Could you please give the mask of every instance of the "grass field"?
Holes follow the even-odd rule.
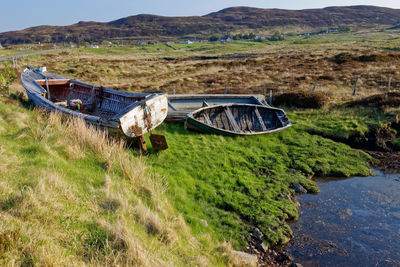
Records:
[[[165,193],[165,181],[161,176],[145,165],[143,158],[133,157],[132,151],[124,149],[124,144],[119,141],[110,139],[103,133],[87,127],[81,120],[64,120],[56,114],[47,114],[20,106],[17,101],[11,101],[2,96],[0,100],[0,171],[1,175],[0,188],[0,265],[130,265],[135,264],[143,266],[225,265],[228,261],[229,250],[221,246],[207,233],[193,235],[185,220],[175,210],[174,204],[170,201]]]
[[[102,133],[86,127],[82,122],[65,120],[57,116],[34,111],[23,101],[12,100],[5,91],[0,97],[0,171],[3,177],[0,183],[0,213],[3,223],[0,230],[0,261],[18,264],[58,265],[135,264],[147,266],[162,265],[180,266],[195,265],[203,266],[232,264],[236,261],[229,251],[246,247],[250,229],[258,226],[266,236],[266,244],[273,246],[287,242],[292,234],[287,222],[298,218],[298,207],[293,195],[292,183],[300,183],[311,193],[319,191],[311,177],[369,175],[372,158],[365,153],[333,140],[364,136],[372,129],[387,126],[399,112],[397,108],[387,110],[359,107],[350,108],[342,103],[385,91],[387,78],[393,77],[392,90],[399,90],[400,73],[397,69],[400,53],[395,50],[400,41],[395,34],[361,33],[356,35],[342,34],[306,38],[292,37],[280,42],[238,42],[226,44],[215,43],[183,45],[177,44],[103,48],[96,49],[82,48],[29,57],[21,60],[21,70],[24,65],[47,66],[49,71],[90,83],[127,90],[187,93],[219,93],[227,87],[229,93],[262,93],[266,87],[276,93],[309,90],[318,79],[317,91],[329,96],[329,104],[321,109],[286,108],[293,125],[290,129],[273,135],[234,138],[188,132],[179,124],[163,124],[154,132],[166,135],[169,150],[157,152],[150,149],[149,155],[142,155],[136,150],[126,148],[120,141],[110,140]],[[354,74],[361,76],[357,96],[352,96]],[[17,80],[11,87],[14,97],[24,91]]]

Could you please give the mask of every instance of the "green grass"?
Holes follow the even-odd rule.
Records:
[[[187,265],[216,266],[225,265],[229,259],[216,241],[207,234],[193,234],[164,193],[164,180],[145,166],[140,158],[133,157],[133,151],[125,149],[117,142],[107,141],[102,132],[87,128],[79,121],[62,121],[58,115],[46,115],[39,111],[33,111],[20,106],[19,102],[0,94],[0,215],[1,219],[0,236],[0,265],[73,265],[77,266],[96,265],[181,266]]]
[[[5,49],[1,50],[0,48],[0,58],[2,57],[15,56],[19,55],[23,55],[27,54],[32,53],[32,50],[21,50]]]
[[[390,122],[390,120],[387,115],[380,111],[375,109],[359,107],[361,108],[343,108],[335,106],[334,107],[317,110],[294,110],[290,114],[291,120],[295,122],[299,129],[309,132],[318,133],[328,137],[347,139],[354,136],[364,136],[371,128],[378,128]]]
[[[79,48],[80,53],[81,52],[103,55],[117,55],[134,54],[147,53],[150,55],[160,55],[168,57],[175,56],[182,56],[195,53],[208,54],[212,55],[213,54],[227,53],[245,51],[254,48],[261,48],[265,46],[265,43],[250,41],[235,41],[237,42],[226,43],[224,44],[219,42],[207,43],[179,44],[180,43],[172,44],[160,44],[138,45],[115,47],[101,47],[97,49],[89,48]]]
[[[296,202],[285,198],[294,192],[289,186],[296,181],[312,192],[319,191],[309,178],[313,176],[329,177],[333,176],[346,177],[371,174],[369,164],[372,160],[367,154],[344,145],[316,135],[306,133],[304,125],[318,124],[325,117],[329,118],[329,114],[322,114],[317,118],[290,113],[293,123],[293,127],[279,134],[235,138],[186,132],[180,124],[165,124],[158,131],[165,135],[169,144],[169,149],[150,156],[149,161],[156,171],[164,175],[168,183],[168,192],[178,210],[184,214],[186,219],[197,232],[210,231],[201,224],[199,220],[207,220],[219,239],[229,240],[238,248],[245,246],[249,230],[256,225],[266,234],[269,245],[286,243],[292,232],[285,221],[298,218]]]

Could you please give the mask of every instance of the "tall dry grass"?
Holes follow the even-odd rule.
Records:
[[[201,236],[194,236],[181,215],[175,212],[173,205],[166,195],[166,186],[162,178],[149,168],[141,157],[136,157],[133,152],[126,148],[124,141],[110,137],[108,133],[87,125],[84,121],[78,118],[64,118],[56,113],[48,114],[35,109],[23,125],[17,125],[17,142],[33,144],[44,156],[38,156],[42,167],[36,167],[29,176],[35,177],[34,182],[21,186],[15,185],[21,172],[17,166],[27,160],[10,149],[1,154],[0,158],[7,158],[8,164],[0,164],[1,171],[11,167],[15,174],[0,182],[0,253],[5,262],[14,265],[65,266],[170,266],[185,265],[208,266],[214,262],[224,262],[222,256],[215,256],[216,243]],[[74,166],[74,162],[85,162],[90,169],[90,165],[104,162],[101,173],[93,173],[94,176],[100,176],[101,186],[97,186],[90,182],[90,174],[82,174],[82,178],[72,174],[69,165]],[[12,115],[1,116],[9,121],[9,126],[12,122]]]

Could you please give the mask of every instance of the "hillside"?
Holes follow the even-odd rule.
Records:
[[[5,32],[0,34],[0,43],[4,45],[25,43],[50,42],[70,42],[97,41],[121,39],[139,39],[166,40],[189,37],[207,38],[213,34],[225,34],[233,32],[243,32],[250,31],[259,32],[270,30],[275,27],[294,26],[307,29],[313,28],[318,29],[325,27],[344,26],[367,27],[377,25],[397,25],[400,20],[400,10],[373,6],[351,6],[347,7],[330,7],[322,9],[292,10],[270,9],[263,9],[247,7],[233,7],[203,16],[187,17],[167,17],[145,14],[128,17],[105,23],[95,22],[81,22],[68,26],[40,26],[18,31]]]

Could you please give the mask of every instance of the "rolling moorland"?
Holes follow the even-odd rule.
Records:
[[[292,233],[289,223],[299,217],[293,184],[298,182],[310,193],[319,192],[312,178],[364,176],[371,174],[370,168],[379,162],[360,148],[398,155],[399,147],[400,72],[397,67],[400,60],[400,40],[397,31],[362,30],[357,32],[331,34],[312,37],[289,37],[277,42],[261,42],[241,41],[226,44],[216,43],[182,45],[178,44],[68,49],[21,59],[15,71],[8,61],[1,66],[2,77],[11,77],[9,86],[2,80],[0,103],[0,172],[3,176],[0,182],[0,214],[3,223],[0,229],[0,261],[18,264],[61,265],[136,264],[145,266],[216,265],[243,265],[232,249],[249,251],[248,242],[255,226],[261,230],[266,246],[277,248],[290,240]],[[152,150],[146,155],[126,146],[123,141],[111,139],[104,133],[86,126],[80,121],[70,120],[35,109],[28,102],[16,74],[27,65],[39,66],[46,65],[49,71],[98,85],[133,91],[179,93],[248,93],[273,92],[272,105],[285,108],[293,124],[292,128],[275,135],[234,138],[186,132],[182,125],[164,123],[155,132],[165,135],[169,144],[169,150],[157,152]],[[357,95],[352,96],[355,75],[359,77]],[[392,78],[391,94],[386,94],[388,78]],[[310,93],[314,82],[318,82],[314,94]]]
[[[356,29],[376,27],[382,25],[388,28],[396,28],[400,22],[400,10],[370,6],[353,6],[349,7],[330,7],[322,9],[294,10],[264,9],[245,7],[233,7],[202,16],[190,17],[167,17],[144,14],[128,17],[105,23],[95,22],[86,22],[82,21],[69,26],[54,26],[46,25],[34,27],[19,31],[0,33],[0,43],[4,45],[27,43],[67,43],[96,42],[122,40],[138,40],[142,39],[154,41],[164,41],[191,38],[206,39],[215,34],[221,35],[253,32],[260,35],[267,35],[278,29],[286,33],[302,33],[329,27],[349,26]]]

